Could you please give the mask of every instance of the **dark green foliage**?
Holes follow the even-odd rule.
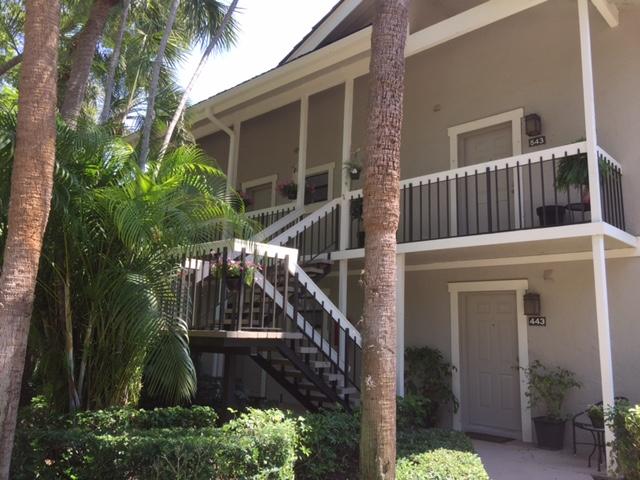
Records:
[[[298,432],[302,430],[301,423],[277,410],[250,410],[217,429],[213,424],[217,418],[216,413],[204,406],[191,409],[176,408],[145,411],[126,409],[102,411],[68,417],[54,417],[49,424],[36,425],[20,422],[14,453],[12,478],[19,479],[45,478],[94,479],[104,478],[119,479],[252,479],[261,480],[292,479],[297,454],[302,451],[298,442]]]
[[[581,384],[575,377],[574,373],[566,369],[559,367],[552,368],[544,365],[537,359],[525,370],[529,383],[529,389],[527,394],[531,408],[542,408],[546,417],[553,420],[561,420],[566,419],[566,414],[563,414],[562,407],[567,394],[572,388],[580,388]]]
[[[331,411],[295,418],[278,410],[249,410],[220,427],[216,427],[217,414],[207,407],[157,409],[148,411],[122,408],[68,415],[52,415],[43,402],[39,401],[21,412],[14,452],[12,478],[18,480],[37,478],[46,479],[199,479],[233,480],[240,479],[271,480],[297,479],[306,480],[358,479],[359,415]],[[487,479],[486,474],[469,440],[464,434],[445,430],[412,428],[398,431],[398,479]]]
[[[614,429],[615,439],[612,445],[617,464],[617,471],[627,480],[640,480],[640,405],[631,406],[628,402],[618,402],[614,408],[607,411],[606,416],[607,423]]]
[[[396,480],[490,480],[477,454],[441,448],[405,458],[400,458],[397,464]]]
[[[420,395],[409,394],[402,398],[398,398],[396,403],[397,407],[397,428],[400,430],[409,430],[417,428],[432,428],[436,425],[438,404],[430,399]]]
[[[305,428],[301,436],[302,447],[309,453],[308,457],[300,459],[296,466],[296,478],[314,480],[340,478],[357,478],[357,471],[359,447],[360,421],[359,414],[350,414],[339,411],[329,411],[321,413],[306,415],[304,424]]]
[[[480,460],[475,454],[470,440],[463,433],[437,429],[412,428],[408,429],[400,428],[400,424],[409,425],[409,417],[402,418],[404,414],[399,414],[397,441],[398,463],[399,472],[397,476],[398,480],[429,479],[476,479],[483,480],[488,478]],[[301,443],[304,449],[308,450],[308,457],[299,459],[296,468],[296,478],[303,480],[345,480],[358,478],[358,460],[360,427],[358,414],[352,415],[340,412],[326,412],[318,414],[306,415],[301,436]],[[426,476],[432,470],[436,476]],[[399,399],[399,406],[404,402]]]
[[[446,361],[438,349],[426,347],[408,348],[405,352],[405,390],[408,395],[420,396],[430,402],[421,404],[426,414],[431,415],[423,426],[432,427],[436,425],[439,407],[451,404],[455,412],[458,408],[458,402],[451,389],[451,378],[454,367]]]

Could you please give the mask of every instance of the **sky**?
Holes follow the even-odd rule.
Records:
[[[237,46],[226,52],[212,55],[208,60],[190,96],[190,100],[192,104],[205,99],[270,69],[276,66],[287,54],[335,4],[338,0],[239,0],[236,17],[240,25]],[[186,86],[200,58],[200,51],[194,51],[181,69],[179,80],[182,86]]]

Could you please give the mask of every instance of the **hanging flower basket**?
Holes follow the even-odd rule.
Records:
[[[298,187],[296,183],[292,179],[288,182],[278,184],[277,189],[280,194],[290,200],[295,200],[297,197],[297,193]]]
[[[221,258],[213,266],[213,274],[218,278],[224,278],[226,287],[232,291],[239,291],[242,285],[242,280],[244,280],[244,285],[251,286],[254,280],[256,271],[260,271],[261,269],[260,265],[252,261],[248,260],[243,261],[227,259],[226,265]]]

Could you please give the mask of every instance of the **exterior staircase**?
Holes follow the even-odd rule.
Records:
[[[181,302],[188,307],[182,313],[188,319],[192,347],[221,352],[241,349],[307,410],[337,407],[350,410],[359,403],[360,379],[360,334],[316,284],[332,271],[330,252],[336,248],[338,239],[339,204],[334,200],[306,217],[296,210],[282,217],[262,231],[260,239],[269,243],[252,243],[233,241],[231,246],[222,246],[182,260],[185,267],[178,288],[188,300]],[[252,283],[242,280],[231,288],[224,276],[214,274],[216,264],[234,261],[244,263],[258,260],[259,268]]]

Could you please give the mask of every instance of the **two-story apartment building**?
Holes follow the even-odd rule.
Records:
[[[515,366],[527,367],[534,359],[573,370],[584,386],[569,396],[566,412],[574,412],[602,399],[609,405],[618,394],[639,401],[640,279],[640,193],[635,188],[640,179],[640,54],[640,6],[631,1],[591,0],[413,0],[406,51],[406,87],[401,159],[401,222],[398,234],[398,387],[402,395],[404,347],[428,345],[440,349],[454,366],[453,389],[461,408],[444,421],[455,428],[497,434],[532,441],[533,434],[524,373]],[[190,108],[196,141],[215,158],[227,175],[230,186],[253,197],[252,215],[267,228],[261,241],[296,248],[299,259],[321,266],[307,286],[324,316],[304,333],[322,350],[314,335],[329,342],[330,355],[348,359],[333,375],[356,371],[357,325],[361,315],[362,291],[359,280],[364,257],[360,183],[344,165],[361,162],[365,146],[369,56],[373,1],[341,0],[276,68]],[[286,400],[277,367],[240,361],[230,375],[242,378],[248,394]],[[302,186],[291,200],[278,193],[277,184],[291,180]],[[291,312],[280,304],[285,316],[296,319],[297,305]],[[258,346],[244,352],[256,356]]]

